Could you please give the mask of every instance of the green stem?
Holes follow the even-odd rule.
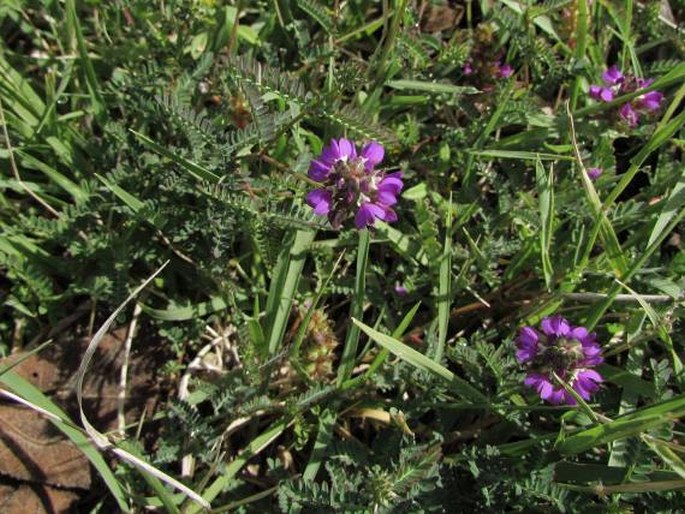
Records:
[[[362,319],[365,296],[366,272],[370,241],[370,231],[366,228],[358,232],[359,233],[355,286],[354,295],[350,309],[350,318]],[[345,380],[351,375],[356,359],[360,330],[356,325],[350,323],[350,327],[348,331],[343,350],[338,375],[338,382],[341,386]]]
[[[399,4],[395,10],[391,24],[380,55],[377,62],[376,69],[376,86],[380,85],[384,79],[387,66],[387,61],[395,43],[399,29],[407,4],[407,0],[399,0]]]

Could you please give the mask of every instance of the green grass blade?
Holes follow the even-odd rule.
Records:
[[[603,209],[608,209],[616,200],[625,189],[639,171],[646,160],[652,153],[667,142],[676,132],[682,128],[685,123],[685,111],[680,113],[677,117],[664,124],[660,124],[647,142],[631,160],[631,164],[629,168],[621,177],[621,179],[608,196],[604,203]]]
[[[281,420],[275,423],[264,432],[253,439],[247,446],[226,468],[222,475],[216,479],[212,483],[208,488],[204,490],[202,496],[206,502],[210,503],[219,495],[248,461],[251,458],[259,453],[279,436],[290,424],[284,420]],[[196,514],[201,511],[201,506],[196,503],[191,503],[185,511],[188,514]]]
[[[671,192],[651,232],[647,245],[651,245],[662,233],[672,218],[677,215],[678,211],[685,206],[685,167],[677,183]]]
[[[439,269],[437,306],[438,314],[438,338],[434,357],[436,362],[440,363],[443,357],[449,324],[451,297],[452,253],[452,204],[450,196],[445,225],[445,236],[442,255]]]
[[[449,383],[450,388],[462,397],[469,400],[475,404],[484,407],[489,404],[488,398],[482,393],[470,384],[433,360],[399,341],[394,338],[377,331],[354,318],[351,321],[356,325],[374,341],[391,352],[418,369],[443,379]]]
[[[147,146],[161,155],[169,159],[198,180],[204,180],[217,185],[220,181],[221,177],[201,166],[187,159],[176,155],[164,147],[158,144],[146,136],[131,129],[128,129]]]
[[[81,64],[85,73],[86,83],[95,115],[100,118],[106,115],[105,103],[102,97],[93,65],[88,53],[85,40],[75,6],[75,0],[66,0],[67,25],[75,38]]]
[[[361,318],[363,311],[363,306],[365,298],[366,282],[366,274],[370,241],[370,232],[367,227],[362,230],[358,231],[359,240],[356,264],[356,271],[354,295],[351,302],[350,311],[351,318]],[[358,326],[354,325],[349,327],[344,344],[340,365],[338,371],[338,383],[341,385],[350,375],[353,369],[355,363],[360,332]]]
[[[598,425],[571,435],[557,445],[557,450],[563,455],[573,455],[616,440],[622,438],[638,435],[682,417],[685,413],[685,395],[681,395],[674,398],[652,406],[643,408],[615,419],[609,423]]]
[[[448,94],[459,95],[476,94],[480,91],[474,87],[470,86],[458,86],[446,83],[428,82],[416,80],[406,80],[396,80],[388,81],[385,85],[397,90],[408,90],[419,91],[438,94]]]
[[[277,352],[282,342],[296,289],[301,277],[307,251],[315,238],[316,232],[299,230],[296,233],[291,244],[284,249],[279,256],[276,273],[272,280],[267,300],[266,311],[268,342],[268,353],[272,356]]]
[[[539,201],[539,208],[541,221],[540,242],[540,246],[542,266],[548,292],[552,290],[554,278],[554,274],[550,254],[550,250],[553,233],[554,217],[553,169],[551,166],[548,174],[546,173],[539,158],[536,162],[536,177]]]

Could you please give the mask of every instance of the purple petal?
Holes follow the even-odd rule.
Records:
[[[602,377],[598,373],[593,370],[585,370],[579,373],[573,386],[573,389],[585,400],[589,400],[590,396],[599,389],[599,385],[602,381]]]
[[[321,161],[317,160],[312,160],[310,166],[308,176],[313,180],[319,182],[325,181],[328,176],[330,172],[331,166]]]
[[[577,403],[574,397],[564,389],[560,389],[557,394],[552,403],[559,404],[566,402],[569,405],[576,405]]]
[[[607,102],[611,102],[614,98],[614,94],[612,90],[608,88],[601,88],[599,95],[599,97],[602,101]]]
[[[537,373],[529,373],[524,380],[524,384],[529,387],[537,387],[538,383],[545,378],[541,375]]]
[[[589,168],[586,170],[588,175],[591,180],[595,180],[601,176],[603,172],[603,169],[598,167],[592,167],[594,168]],[[578,328],[582,328],[584,327],[580,327]]]
[[[500,78],[506,78],[510,77],[513,73],[513,69],[509,64],[499,65],[498,63],[497,68],[497,77]]]
[[[547,400],[554,394],[554,389],[551,383],[547,380],[541,380],[537,386],[537,390],[540,396],[543,400]]]
[[[615,64],[607,70],[602,74],[602,80],[608,85],[614,85],[622,82],[624,77],[622,73]]]
[[[592,369],[584,369],[577,374],[577,380],[583,379],[585,381],[589,380],[598,383],[604,382],[602,376],[596,371]]]
[[[600,97],[602,91],[604,88],[598,85],[590,85],[589,90],[589,94],[591,98],[598,100],[602,97]]]
[[[376,218],[383,220],[386,216],[385,210],[381,207],[373,203],[365,202],[360,207],[355,217],[355,224],[358,229],[362,229],[366,227],[374,224]]]
[[[399,283],[395,283],[394,290],[397,295],[402,297],[407,295],[408,293],[408,289],[403,285]]]
[[[309,192],[306,197],[306,203],[314,209],[314,213],[321,216],[326,215],[330,212],[330,209],[332,200],[331,193],[323,189],[316,189]]]
[[[392,209],[388,207],[384,207],[384,218],[380,218],[387,223],[392,223],[398,220],[396,212]]]
[[[639,120],[639,116],[637,112],[633,109],[629,103],[626,103],[620,108],[619,113],[620,117],[631,127],[637,126]]]
[[[560,315],[553,316],[544,318],[541,323],[541,328],[544,333],[549,336],[553,336],[562,337],[570,334],[570,326],[567,320]]]
[[[659,109],[661,103],[664,97],[662,93],[658,91],[653,91],[640,96],[638,100],[640,107],[646,110],[653,111]]]
[[[377,202],[386,206],[391,206],[397,203],[396,194],[391,191],[385,190],[379,190],[377,196],[376,200]]]
[[[342,155],[341,156],[340,148],[338,143],[335,139],[331,139],[330,145],[323,148],[321,155],[319,160],[324,163],[331,166],[336,162],[341,159]]]
[[[518,342],[524,344],[533,346],[537,346],[539,339],[539,335],[536,330],[528,326],[523,326],[520,330],[518,338]]]
[[[371,169],[382,161],[384,157],[384,147],[375,141],[371,141],[363,147],[361,153],[361,157],[366,158],[365,167],[368,171]]]
[[[654,79],[648,78],[650,79],[646,79],[636,78],[636,85],[638,89],[645,88],[651,85],[654,81]]]
[[[340,138],[338,142],[339,149],[340,155],[342,159],[350,160],[356,158],[357,154],[356,153],[356,149],[353,143],[345,138]]]
[[[378,191],[383,190],[391,192],[396,195],[402,190],[403,186],[403,181],[401,180],[402,172],[395,172],[385,176],[378,185]]]

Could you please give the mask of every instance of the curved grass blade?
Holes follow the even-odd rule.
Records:
[[[426,356],[391,337],[375,330],[356,319],[352,318],[353,323],[359,327],[364,332],[374,341],[418,369],[430,373],[447,381],[451,389],[464,398],[470,400],[475,406],[486,407],[490,404],[487,397],[477,389],[467,382],[433,360]]]

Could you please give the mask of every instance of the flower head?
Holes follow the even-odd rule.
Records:
[[[384,159],[384,147],[375,141],[368,143],[358,152],[354,143],[344,138],[330,140],[330,144],[323,148],[321,155],[310,162],[309,177],[315,181],[321,183],[321,187],[309,192],[306,197],[306,201],[314,210],[314,214],[328,216],[332,226],[337,229],[353,214],[356,227],[360,229],[374,225],[376,218],[388,222],[396,221],[397,215],[391,207],[397,203],[397,199],[403,187],[401,172],[387,173],[374,169]]]
[[[524,384],[535,389],[543,400],[556,404],[566,403],[572,405],[576,404],[575,398],[555,381],[554,374],[569,384],[582,399],[588,400],[592,394],[598,390],[603,378],[592,368],[603,362],[600,345],[596,342],[596,335],[583,327],[575,327],[559,314],[542,320],[539,331],[532,327],[526,326],[521,328],[517,341],[516,359],[527,366],[528,372]]]
[[[629,75],[624,75],[614,64],[602,74],[603,85],[592,84],[589,88],[589,96],[596,100],[607,103],[613,101],[615,97],[635,92],[648,87],[653,83],[654,79],[644,79]],[[617,112],[620,120],[632,128],[638,125],[640,118],[640,113],[650,113],[659,109],[664,98],[663,92],[655,91],[650,91],[634,98],[630,101],[621,105]]]
[[[602,174],[603,173],[603,169],[599,167],[591,167],[593,168],[589,168],[586,170],[588,175],[591,180],[595,180],[599,178]]]
[[[511,76],[514,71],[512,66],[508,64],[501,64],[501,62],[497,62],[495,65],[495,78],[503,79]]]

